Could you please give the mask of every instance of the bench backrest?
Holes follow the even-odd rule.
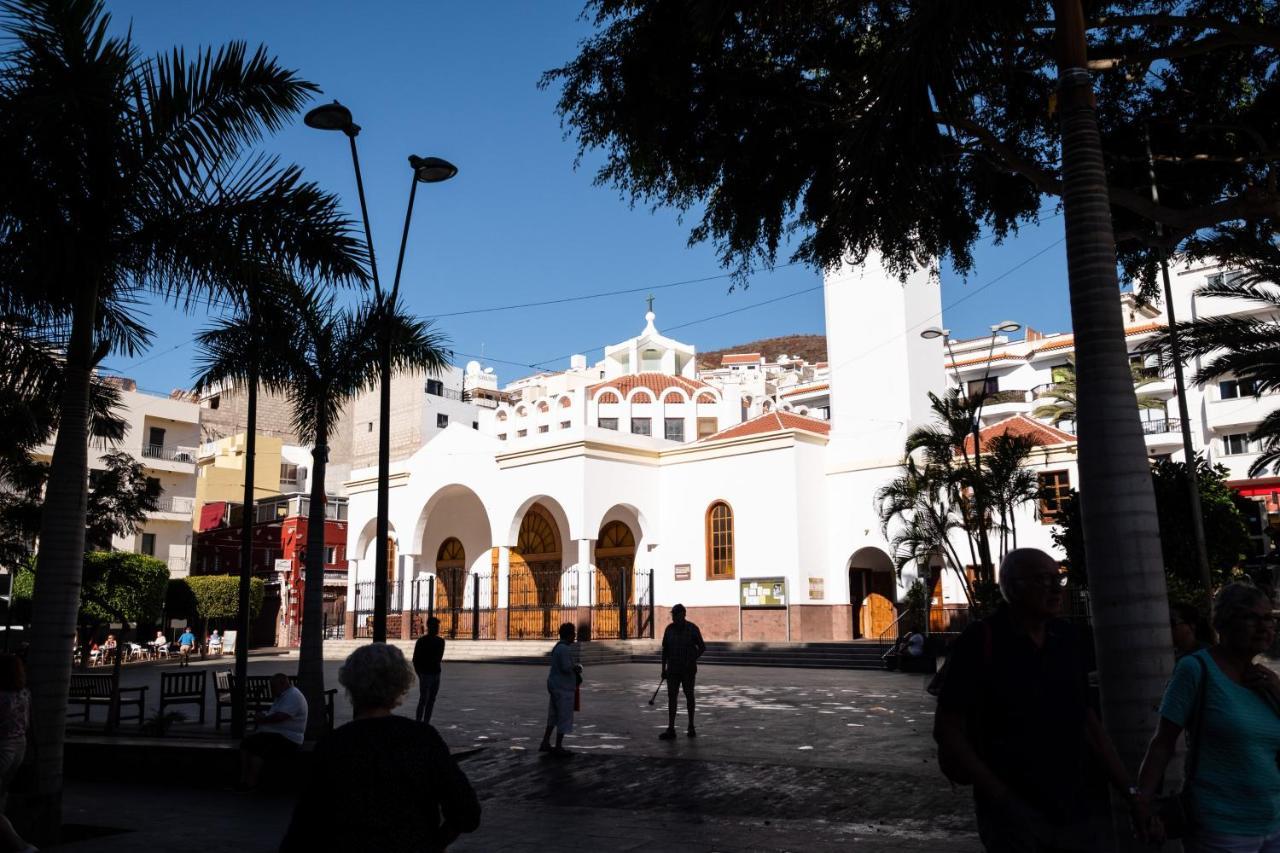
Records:
[[[219,671],[214,673],[215,685],[215,691],[229,693],[231,689],[232,678],[233,674],[231,671]]]
[[[274,701],[270,687],[271,676],[248,676],[246,680],[246,699],[251,702],[264,702],[268,704]]]
[[[70,687],[70,695],[79,698],[109,698],[113,691],[113,676],[102,674],[78,674],[72,673]]]
[[[195,673],[161,673],[161,696],[170,698],[182,696],[204,696],[206,681],[206,673],[202,671]]]

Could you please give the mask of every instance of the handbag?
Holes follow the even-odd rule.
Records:
[[[1194,714],[1191,727],[1188,731],[1188,749],[1182,785],[1178,793],[1162,796],[1156,799],[1154,813],[1161,821],[1164,827],[1166,839],[1175,840],[1185,838],[1193,829],[1193,799],[1191,789],[1199,758],[1200,734],[1204,712],[1209,674],[1208,669],[1202,659],[1196,654],[1195,658],[1200,668],[1200,680]]]

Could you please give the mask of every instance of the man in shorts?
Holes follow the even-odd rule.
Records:
[[[270,685],[274,700],[267,712],[256,714],[257,730],[241,742],[241,772],[237,790],[248,791],[256,787],[265,762],[277,760],[293,753],[304,743],[308,711],[308,705],[302,693],[290,683],[288,676],[283,673],[276,673],[271,678]]]
[[[662,642],[662,679],[666,680],[668,687],[668,708],[669,726],[659,737],[664,740],[671,740],[676,737],[675,722],[677,715],[679,693],[682,687],[685,696],[688,716],[687,737],[696,737],[694,718],[695,709],[694,686],[698,659],[707,649],[698,627],[686,619],[686,608],[681,604],[676,604],[671,611],[672,622],[665,630]]]

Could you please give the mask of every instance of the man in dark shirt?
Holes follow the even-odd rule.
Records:
[[[667,681],[669,704],[668,708],[669,726],[659,737],[665,741],[676,738],[675,726],[680,688],[684,691],[689,722],[686,736],[695,737],[694,715],[695,711],[694,686],[698,658],[705,652],[706,646],[699,629],[694,623],[687,621],[685,606],[677,603],[671,610],[672,623],[665,630],[662,642],[662,678]]]
[[[441,672],[441,663],[445,648],[445,640],[439,636],[439,621],[435,616],[427,619],[427,634],[416,641],[412,661],[414,669],[418,676],[420,685],[420,696],[415,715],[417,721],[430,723],[437,694],[440,686]]]
[[[973,781],[979,835],[990,853],[1084,853],[1097,849],[1088,805],[1086,763],[1090,751],[1100,760],[1112,782],[1123,791],[1132,792],[1129,776],[1090,703],[1087,679],[1091,657],[1075,626],[1056,618],[1061,608],[1063,574],[1051,556],[1035,549],[1014,549],[1000,565],[999,582],[1005,602],[993,616],[973,625],[958,639],[949,658],[938,705],[934,734],[947,775]]]

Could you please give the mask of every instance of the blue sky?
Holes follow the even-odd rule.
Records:
[[[574,141],[564,139],[554,108],[556,93],[535,87],[541,72],[569,60],[588,31],[579,0],[447,4],[388,0],[371,3],[304,0],[107,0],[118,32],[129,26],[143,53],[244,40],[264,44],[284,63],[351,108],[363,130],[359,142],[380,273],[390,282],[408,193],[408,154],[444,156],[461,169],[455,180],[419,188],[402,283],[410,309],[425,316],[701,279],[723,274],[711,245],[687,246],[688,226],[671,210],[632,209],[610,188],[593,186],[592,159],[574,171]],[[643,327],[645,292],[550,306],[439,317],[460,362],[482,354],[504,382],[532,372],[531,365],[562,368],[573,351],[598,359],[601,346],[631,337]],[[1047,331],[1070,326],[1060,215],[997,246],[985,241],[976,251],[977,268],[967,281],[944,273],[942,295],[946,323],[959,338],[983,333],[989,324],[1008,317]],[[654,289],[659,330],[712,317],[671,333],[705,351],[763,337],[824,331],[820,277],[811,269],[793,266],[756,274],[748,288],[729,291],[727,278]],[[190,336],[209,319],[155,304],[148,309],[155,338],[149,351],[136,359],[113,357],[104,365],[158,391],[190,385],[194,367]],[[359,210],[345,138],[309,129],[298,123],[266,141],[262,147],[302,166],[309,178],[339,194],[353,218]]]

